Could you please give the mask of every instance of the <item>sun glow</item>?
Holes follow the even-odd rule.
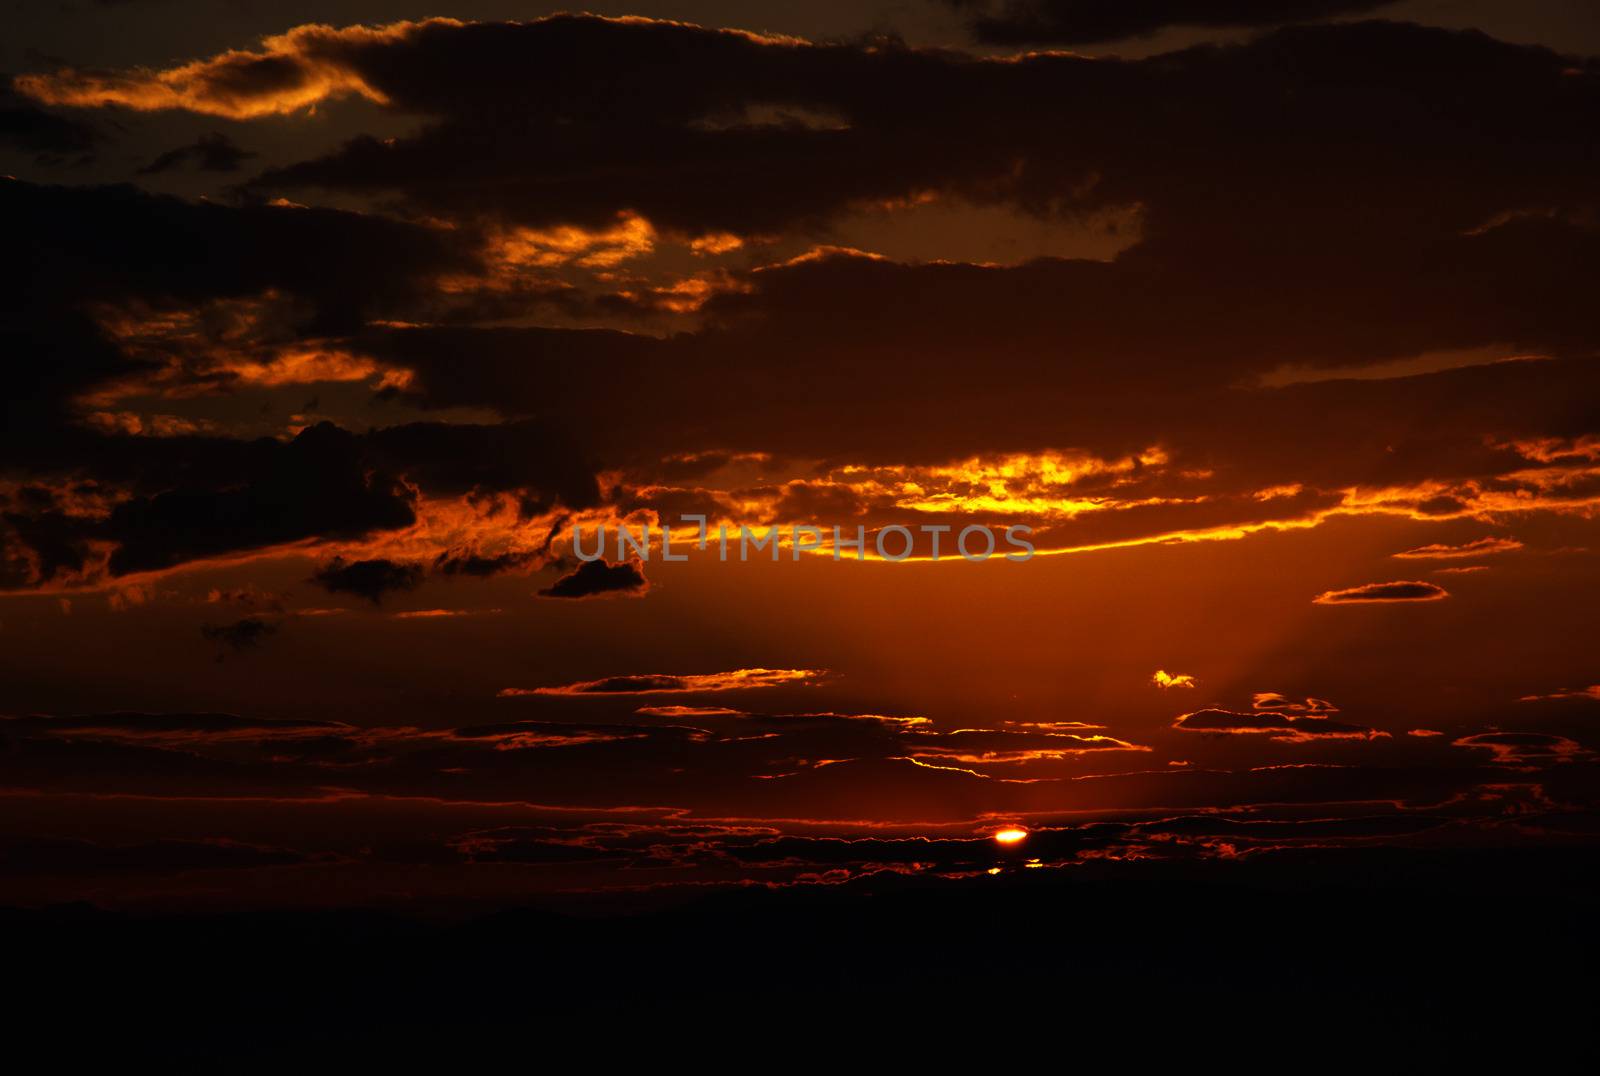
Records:
[[[1018,827],[1009,827],[996,831],[993,835],[994,840],[1000,844],[1006,846],[1016,845],[1024,840],[1028,835],[1028,830]]]

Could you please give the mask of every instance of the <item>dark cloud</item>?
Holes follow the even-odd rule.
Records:
[[[974,12],[969,25],[976,40],[1001,45],[1045,44],[1088,45],[1148,36],[1168,27],[1233,28],[1277,26],[1369,12],[1393,4],[1395,0],[1208,0],[1196,3],[1179,0],[945,0],[953,7]]]
[[[336,557],[315,573],[311,580],[330,592],[354,594],[378,605],[385,594],[413,590],[423,581],[423,571],[420,565],[399,563],[386,559],[375,559],[348,561],[341,557]]]
[[[278,630],[275,623],[254,617],[247,617],[231,623],[201,625],[201,634],[204,639],[220,644],[235,652],[242,652],[258,646]]]
[[[82,157],[93,150],[98,139],[95,130],[87,124],[40,109],[33,101],[16,91],[9,76],[0,75],[0,146],[8,146],[39,155],[47,161],[67,157]]]
[[[237,172],[244,161],[257,156],[254,152],[244,150],[219,131],[200,136],[196,142],[171,149],[160,154],[138,172],[142,175],[158,174],[183,166],[191,166],[200,171],[217,172]]]
[[[314,208],[265,205],[230,206],[150,194],[129,186],[67,188],[43,186],[7,179],[0,182],[0,203],[16,226],[12,237],[16,254],[29,265],[25,289],[5,295],[6,301],[47,301],[55,308],[66,302],[111,302],[134,298],[155,304],[192,304],[219,297],[254,296],[273,288],[303,296],[315,306],[315,318],[326,326],[358,324],[361,316],[396,309],[419,296],[436,273],[473,268],[474,261],[440,231],[377,216]]]
[[[635,559],[614,563],[603,560],[586,561],[547,587],[538,591],[539,597],[573,599],[625,596],[634,597],[641,596],[648,591],[650,585],[644,574],[642,565]]]
[[[1180,715],[1171,726],[1179,731],[1227,734],[1259,734],[1291,742],[1307,742],[1322,738],[1355,739],[1370,739],[1377,734],[1374,729],[1365,726],[1333,721],[1314,713],[1297,714],[1274,707],[1270,707],[1246,713],[1210,708]]]
[[[158,314],[190,310],[216,300],[254,300],[268,294],[289,295],[300,308],[283,329],[289,336],[355,328],[368,317],[414,304],[437,274],[474,265],[452,239],[435,230],[370,215],[280,206],[231,206],[152,195],[131,187],[50,187],[0,177],[0,210],[9,222],[12,257],[0,274],[0,344],[7,356],[0,437],[14,465],[74,463],[85,448],[76,401],[92,389],[157,370],[155,359],[129,354],[104,324],[105,317],[129,306]]]
[[[816,425],[826,422],[830,455],[905,460],[1067,445],[1119,457],[1163,445],[1173,458],[1128,483],[1129,504],[1055,523],[1051,545],[1095,545],[1171,533],[1301,521],[1337,506],[1348,489],[1460,479],[1452,488],[1396,506],[1424,515],[1468,512],[1475,482],[1526,469],[1508,438],[1575,436],[1592,428],[1592,361],[1503,365],[1402,380],[1249,387],[1288,357],[1323,370],[1488,344],[1581,354],[1598,343],[1587,307],[1600,249],[1583,209],[1595,178],[1586,142],[1597,78],[1584,63],[1474,35],[1379,23],[1289,29],[1243,44],[1130,62],[1042,56],[998,63],[894,47],[816,46],[667,24],[564,17],[520,25],[428,25],[369,33],[308,29],[259,62],[235,54],[194,91],[246,97],[313,85],[321,64],[357,74],[394,108],[427,117],[418,134],[303,166],[339,187],[346,156],[372,165],[344,189],[398,196],[414,210],[488,224],[612,226],[623,209],[689,235],[720,228],[792,229],[862,203],[936,190],[943,198],[1005,203],[1046,216],[1140,206],[1139,242],[1111,263],[1052,259],[1021,266],[903,265],[838,252],[710,281],[698,331],[667,337],[544,328],[370,328],[374,314],[406,305],[353,301],[345,322],[369,322],[347,345],[412,374],[388,392],[423,407],[487,407],[528,421],[518,428],[379,432],[366,443],[398,473],[436,490],[536,487],[524,510],[597,500],[592,462],[630,463],[713,450],[816,454]],[[106,378],[128,360],[87,326],[76,340],[64,318],[50,337],[63,360],[36,371],[83,370],[68,384],[39,384],[35,398]],[[412,230],[445,245],[435,260],[381,250],[401,293],[460,254],[439,231]],[[548,91],[565,64],[606,73],[582,99]],[[1008,372],[972,400],[970,371],[1004,353]],[[860,517],[886,511],[836,488],[818,490]],[[318,309],[329,302],[314,280],[280,283]],[[902,366],[883,355],[916,356],[919,388],[909,393]],[[360,249],[330,233],[307,248]],[[956,161],[944,149],[954,132],[971,141]],[[620,284],[610,299],[620,311],[638,289]],[[655,491],[650,498],[690,500],[700,491]],[[1418,428],[1419,397],[1440,417]]]
[[[309,537],[360,537],[372,531],[406,527],[415,520],[410,493],[393,476],[368,469],[358,438],[326,423],[306,430],[286,444],[265,440],[234,454],[233,467],[217,475],[214,484],[195,481],[117,506],[102,532],[119,543],[108,564],[112,575],[165,568],[187,560],[279,544]]]
[[[505,573],[525,571],[538,565],[543,558],[540,552],[509,552],[488,556],[460,550],[451,550],[440,554],[433,563],[432,570],[436,573],[448,576],[461,575],[472,577],[485,578]]]
[[[473,863],[510,863],[533,864],[572,863],[611,859],[632,854],[627,851],[618,852],[570,840],[552,840],[546,831],[531,831],[517,827],[503,827],[495,830],[463,835],[456,844],[463,856]]]
[[[1430,601],[1448,598],[1449,592],[1435,584],[1419,581],[1396,581],[1392,582],[1367,584],[1324,592],[1312,600],[1318,604],[1372,603]]]
[[[1306,756],[1293,766],[1147,771],[1128,744],[972,729],[941,730],[911,721],[843,714],[762,715],[704,711],[672,719],[688,724],[522,721],[436,730],[176,715],[12,719],[0,722],[7,760],[6,787],[176,797],[325,799],[333,765],[339,789],[372,795],[483,803],[538,803],[558,808],[589,807],[612,811],[628,801],[720,818],[854,820],[868,817],[917,823],[964,822],[1019,812],[1126,810],[1209,810],[1220,804],[1338,804],[1392,802],[1417,806],[1442,804],[1481,784],[1505,783],[1504,767],[1473,763],[1447,742],[1410,741],[1407,750],[1427,752],[1427,764],[1354,766],[1317,764],[1314,744],[1369,737],[1371,730],[1281,714],[1191,715],[1196,726],[1219,732],[1248,727],[1298,739]],[[1121,772],[1010,780],[984,774],[985,765],[955,759],[1062,750],[1080,759],[1119,760],[1135,767]],[[1589,763],[1541,740],[1540,755],[1521,764],[1567,769]],[[681,691],[683,678],[633,677],[616,689]],[[628,773],[628,800],[619,801],[614,775]],[[1363,749],[1381,753],[1390,741],[1377,739]]]
[[[588,508],[601,502],[592,455],[586,446],[538,421],[486,425],[457,423],[414,423],[371,430],[361,438],[371,456],[432,495],[446,497],[488,492],[517,493],[520,512],[531,517],[561,504],[569,508]]]
[[[1259,711],[1274,711],[1286,713],[1322,715],[1338,712],[1338,708],[1327,700],[1309,697],[1301,701],[1294,701],[1277,692],[1259,692],[1252,699],[1252,709]]]
[[[1578,742],[1564,736],[1533,732],[1491,732],[1467,736],[1453,741],[1455,746],[1487,751],[1492,753],[1494,763],[1511,766],[1524,766],[1566,762],[1580,758],[1591,757],[1593,753],[1584,749]]]
[[[507,688],[499,693],[504,697],[527,695],[586,695],[643,694],[716,691],[785,686],[804,686],[818,682],[827,675],[825,670],[745,668],[728,671],[703,674],[631,674],[533,689]]]
[[[819,451],[814,423],[829,422],[825,451],[856,457],[906,459],[1064,443],[1106,454],[1132,454],[1159,442],[1208,460],[1220,457],[1275,486],[1298,481],[1343,489],[1361,478],[1398,484],[1442,474],[1441,467],[1522,469],[1515,451],[1485,445],[1484,436],[1576,435],[1591,422],[1580,392],[1599,376],[1592,362],[1511,363],[1379,381],[1327,381],[1273,389],[1239,386],[1254,351],[1261,370],[1285,350],[1329,346],[1332,336],[1304,344],[1301,324],[1262,315],[1248,325],[1167,310],[1160,321],[1141,317],[1150,289],[1119,266],[1051,261],[1009,270],[971,266],[909,266],[838,255],[752,274],[749,291],[715,302],[710,312],[722,326],[664,340],[628,335],[509,329],[390,330],[367,335],[357,347],[418,373],[409,394],[430,406],[485,406],[563,426],[611,456],[696,450],[708,443],[796,454]],[[965,399],[972,366],[999,351],[1009,356],[1008,376],[985,387],[982,408]],[[890,348],[917,357],[919,392],[908,397],[900,365],[870,360]],[[1441,421],[1418,431],[1413,414],[1419,392],[1442,412]],[[1343,356],[1378,358],[1389,346],[1350,340]],[[1302,437],[1306,422],[1318,421],[1324,436],[1314,444]],[[608,390],[616,376],[635,389],[623,397]],[[531,362],[541,371],[536,383],[520,376]],[[1135,376],[1141,391],[1125,391]]]
[[[1594,98],[1594,72],[1544,50],[1506,45],[1478,35],[1379,23],[1290,28],[1240,46],[1196,49],[1135,62],[1044,55],[994,62],[894,46],[815,45],[676,24],[562,15],[523,24],[406,24],[381,31],[304,27],[260,54],[228,53],[186,70],[183,93],[145,72],[101,80],[75,73],[41,77],[25,88],[46,98],[218,111],[311,104],[326,94],[363,91],[427,120],[415,133],[390,141],[361,137],[331,155],[266,172],[259,189],[327,189],[403,198],[417,213],[609,227],[625,209],[675,233],[768,232],[825,220],[846,208],[912,198],[923,191],[1045,214],[1142,205],[1151,253],[1207,253],[1218,288],[1243,296],[1241,274],[1303,302],[1321,291],[1268,267],[1323,265],[1325,279],[1361,286],[1338,262],[1373,244],[1406,252],[1389,274],[1405,281],[1429,254],[1416,240],[1437,242],[1483,225],[1498,213],[1553,209],[1587,201],[1594,168],[1581,146]],[[1364,309],[1339,330],[1373,326],[1378,310]],[[1275,309],[1263,294],[1251,313]],[[578,77],[585,94],[564,92]]]
[[[13,586],[34,586],[89,571],[91,541],[111,545],[103,570],[113,576],[164,569],[193,560],[310,539],[355,540],[414,524],[417,494],[445,498],[506,494],[528,516],[563,504],[584,508],[599,500],[595,478],[583,456],[532,423],[475,426],[420,423],[355,434],[325,422],[304,429],[291,440],[242,441],[211,437],[131,438],[74,434],[70,442],[75,471],[94,473],[99,491],[119,490],[127,494],[105,517],[65,514],[52,491],[0,512],[0,547],[8,556],[0,581]],[[68,460],[59,460],[51,467],[60,475]]]

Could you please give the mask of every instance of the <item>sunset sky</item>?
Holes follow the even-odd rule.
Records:
[[[1571,849],[1594,841],[1600,781],[1600,318],[1600,22],[1592,4],[1554,0],[1169,4],[1078,0],[599,4],[583,16],[532,3],[21,1],[0,44],[0,195],[6,239],[0,306],[0,773],[4,903],[146,908],[504,904],[742,885],[821,886],[886,875],[957,881],[1126,861],[1262,860],[1296,849]],[[649,555],[580,562],[571,531],[652,527]],[[916,534],[910,559],[834,557],[833,527]],[[717,526],[786,529],[778,556],[718,557]],[[996,556],[975,564],[950,551],[969,525],[1003,536]],[[1006,528],[1027,527],[1036,556],[1006,560]],[[822,529],[821,549],[795,549],[795,525]]]

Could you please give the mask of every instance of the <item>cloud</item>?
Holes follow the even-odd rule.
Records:
[[[586,561],[577,568],[537,592],[541,598],[576,599],[618,597],[642,597],[651,587],[638,560],[631,559],[623,562],[613,563],[603,560]]]
[[[1338,712],[1338,708],[1327,700],[1309,697],[1300,702],[1296,702],[1277,692],[1258,692],[1252,698],[1252,709],[1259,711],[1265,710],[1277,712],[1322,715]]]
[[[1001,45],[1045,44],[1090,45],[1148,36],[1171,27],[1218,29],[1257,28],[1367,13],[1390,5],[1396,0],[1208,0],[1198,3],[1175,0],[944,0],[952,7],[976,12],[969,24],[973,37],[983,43]]]
[[[277,614],[283,613],[287,594],[280,592],[263,590],[253,586],[244,586],[225,588],[214,587],[208,590],[205,599],[206,604],[233,605],[252,613],[263,612]]]
[[[986,728],[941,730],[927,723],[857,714],[699,714],[612,723],[520,721],[450,728],[360,727],[334,722],[245,719],[223,714],[124,714],[0,719],[8,791],[154,797],[165,820],[196,809],[209,824],[232,804],[254,816],[263,797],[286,818],[351,819],[382,817],[431,830],[453,818],[526,820],[530,811],[547,812],[570,839],[583,825],[582,811],[617,826],[629,821],[629,804],[652,804],[687,823],[707,818],[814,831],[829,820],[913,825],[919,834],[936,825],[1051,813],[1213,809],[1220,805],[1315,805],[1320,819],[1338,815],[1342,804],[1393,802],[1414,807],[1452,801],[1468,812],[1478,800],[1463,797],[1483,783],[1505,783],[1502,772],[1435,757],[1414,765],[1332,766],[1309,759],[1289,765],[1239,769],[1151,767],[1147,750],[1120,737],[1026,735]],[[1210,723],[1222,729],[1244,722],[1277,728],[1284,742],[1338,741],[1371,731],[1332,725],[1324,718],[1257,712]],[[1449,744],[1411,741],[1408,751],[1459,756]],[[1087,759],[1104,768],[1098,775],[1075,772]]]
[[[1518,701],[1573,700],[1589,700],[1600,701],[1600,683],[1585,688],[1563,690],[1547,694],[1535,694],[1522,696]]]
[[[1593,755],[1575,741],[1563,736],[1528,732],[1493,732],[1466,736],[1453,741],[1454,746],[1488,751],[1493,755],[1493,763],[1510,766],[1523,766],[1565,762]]]
[[[425,609],[397,611],[388,615],[393,619],[409,620],[414,619],[426,620],[501,614],[501,609],[463,609],[431,608]]]
[[[718,673],[678,675],[668,674],[651,674],[616,676],[593,681],[581,681],[558,686],[528,689],[508,688],[498,692],[501,697],[528,695],[621,695],[702,692],[814,685],[828,675],[826,670],[747,668]]]
[[[1169,674],[1162,670],[1157,670],[1154,674],[1151,681],[1154,685],[1164,690],[1175,688],[1194,688],[1197,684],[1195,677],[1188,674]]]
[[[86,124],[50,113],[37,107],[33,101],[16,91],[11,78],[0,75],[0,146],[8,146],[41,156],[47,160],[90,153],[99,139],[94,129]]]
[[[1518,511],[1588,511],[1600,498],[1594,458],[1538,447],[1580,441],[1600,369],[1575,357],[1355,381],[1331,375],[1442,349],[1502,347],[1508,354],[1585,355],[1599,343],[1588,308],[1600,247],[1579,208],[1597,178],[1582,144],[1596,84],[1589,65],[1475,35],[1380,23],[1297,28],[1147,62],[1042,55],[985,60],[917,49],[824,45],[674,24],[567,16],[520,24],[415,23],[380,29],[310,27],[169,72],[43,76],[38,92],[255,115],[355,93],[420,121],[391,144],[364,139],[257,179],[261,194],[325,188],[371,212],[192,203],[112,187],[70,191],[10,182],[0,190],[24,225],[21,260],[36,265],[15,305],[25,312],[19,380],[4,397],[6,450],[33,474],[83,474],[125,487],[153,453],[168,457],[133,502],[168,494],[162,539],[120,556],[116,571],[154,571],[235,551],[401,531],[412,487],[441,498],[514,490],[524,518],[601,500],[596,471],[626,472],[614,496],[645,508],[712,502],[731,515],[748,483],[698,486],[661,458],[811,459],[824,421],[836,467],[806,482],[768,483],[760,509],[828,505],[841,524],[878,526],[933,509],[954,522],[986,510],[1027,516],[1042,550],[1229,538],[1370,512],[1429,519]],[[369,491],[373,518],[343,519],[336,503],[224,537],[189,540],[178,493],[197,498],[196,513],[225,512],[254,479],[221,473],[277,451],[173,437],[98,437],[83,428],[83,400],[127,390],[242,392],[322,377],[372,386],[395,407],[487,409],[506,422],[414,424],[354,435],[363,472],[396,484]],[[893,215],[925,195],[941,205],[1003,206],[1044,220],[1132,212],[1127,246],[1114,259],[1048,258],[1013,266],[894,261],[836,247],[805,253],[818,234],[865,210]],[[45,509],[6,524],[6,584],[80,580],[119,536]],[[643,295],[687,283],[703,286],[693,311],[662,334],[528,324],[531,308],[481,283],[516,256],[528,276],[602,258],[611,281],[544,280],[537,311],[591,326],[645,316]],[[741,234],[752,260],[685,281],[636,264],[664,244]],[[973,365],[1003,351],[1010,371],[976,409],[962,401]],[[1260,131],[1308,130],[1308,145],[1344,147],[1333,160],[1264,150]],[[899,369],[873,359],[892,347],[916,351],[924,390],[908,398]],[[1288,353],[1327,377],[1316,383],[1261,387]],[[242,305],[258,309],[242,339],[205,336],[212,319]],[[568,68],[604,74],[580,100],[562,92]],[[1218,215],[1204,192],[1233,189],[1249,211]],[[1364,312],[1306,336],[1330,304]],[[745,401],[739,409],[706,406],[711,384]],[[122,423],[142,416],[109,402],[91,412]],[[486,525],[485,548],[526,550]],[[209,481],[195,484],[177,456],[193,454]],[[494,121],[514,106],[528,119],[513,132]],[[663,85],[653,58],[666,56],[681,74]],[[1419,398],[1437,418],[1423,434],[1414,421]],[[1258,296],[1248,316],[1233,316],[1237,294]],[[139,426],[158,433],[166,402]],[[130,264],[130,249],[172,253]]]
[[[448,550],[438,555],[431,568],[434,573],[446,576],[462,575],[471,577],[484,578],[506,573],[526,571],[540,564],[544,557],[540,551],[510,551],[489,556],[462,550]]]
[[[449,512],[451,502],[474,502],[484,509],[503,495],[512,519],[492,527],[493,513],[478,527],[502,539],[516,518],[551,511],[560,503],[584,507],[598,498],[594,476],[581,456],[562,449],[548,434],[522,423],[480,426],[419,423],[356,434],[322,422],[301,431],[290,441],[245,441],[216,437],[133,438],[78,437],[76,448],[96,475],[104,500],[78,506],[60,477],[11,509],[0,508],[0,586],[93,585],[110,578],[168,569],[190,562],[312,541],[357,542],[404,530],[418,521],[418,512]],[[472,519],[485,514],[463,503],[457,513]],[[435,546],[417,550],[433,558],[444,553]]]
[[[1444,599],[1449,596],[1447,591],[1432,583],[1417,581],[1398,581],[1383,583],[1375,583],[1324,592],[1313,599],[1316,604],[1373,603],[1429,601]]]
[[[1180,715],[1171,726],[1179,731],[1226,734],[1261,735],[1291,743],[1305,743],[1325,739],[1372,739],[1383,734],[1369,727],[1333,721],[1314,713],[1296,713],[1270,709],[1244,713],[1214,708],[1209,708]]]
[[[1514,538],[1487,536],[1458,545],[1430,544],[1391,555],[1397,559],[1452,559],[1474,557],[1515,551],[1523,548],[1523,544]]]
[[[357,213],[261,205],[228,206],[147,194],[129,186],[65,188],[38,185],[0,177],[0,210],[13,224],[8,236],[15,257],[30,268],[0,291],[0,340],[9,356],[6,391],[0,399],[0,443],[16,466],[36,471],[118,462],[117,451],[93,458],[105,446],[87,434],[80,423],[86,399],[141,379],[183,379],[183,351],[168,346],[139,355],[116,332],[133,310],[155,320],[198,306],[279,296],[284,323],[271,326],[278,336],[349,329],[384,310],[412,308],[440,273],[469,268],[475,261],[440,230]]]
[[[256,157],[256,153],[244,150],[219,131],[200,136],[196,142],[164,151],[138,172],[142,175],[158,174],[186,165],[191,165],[198,170],[210,172],[237,172],[244,161]]]
[[[257,617],[249,617],[227,624],[205,624],[200,629],[202,637],[209,641],[218,643],[235,652],[242,652],[256,647],[278,630],[277,624]]]
[[[314,574],[311,580],[332,593],[347,593],[357,595],[379,605],[384,594],[413,590],[420,586],[424,573],[419,565],[398,563],[385,559],[373,559],[348,562],[341,557],[336,557]]]
[[[908,758],[974,766],[1055,761],[1097,752],[1112,751],[1149,751],[1150,748],[1106,735],[1036,731],[972,729],[958,729],[947,732],[913,730],[906,733]]]
[[[364,82],[341,53],[384,41],[403,41],[428,24],[398,23],[384,28],[303,26],[284,34],[265,38],[259,51],[230,50],[213,58],[162,71],[132,71],[120,73],[64,69],[52,75],[27,75],[15,80],[19,90],[47,103],[85,107],[116,105],[140,111],[184,109],[238,120],[296,111],[332,97],[359,95],[379,103],[388,103],[382,93]],[[435,25],[461,26],[452,20],[430,20]]]

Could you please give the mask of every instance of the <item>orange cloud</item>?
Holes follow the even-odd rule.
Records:
[[[1523,544],[1515,539],[1486,536],[1460,545],[1432,544],[1393,554],[1397,559],[1452,559],[1473,557],[1515,551],[1523,548]]]
[[[708,674],[633,674],[538,688],[506,688],[497,693],[500,698],[536,695],[621,695],[712,692],[743,689],[814,685],[828,675],[827,670],[748,668]]]
[[[115,72],[66,68],[50,74],[30,74],[15,79],[15,89],[46,104],[82,107],[120,106],[139,111],[182,110],[240,120],[291,113],[311,108],[325,100],[357,95],[378,104],[389,104],[387,97],[364,80],[351,61],[354,50],[376,44],[402,41],[429,27],[466,25],[456,20],[439,18],[416,22],[398,22],[383,27],[304,25],[282,34],[263,38],[257,50],[230,50],[212,57],[163,70],[138,68]]]
[[[1564,736],[1539,733],[1509,732],[1493,732],[1468,736],[1453,741],[1453,746],[1490,751],[1494,764],[1520,767],[1548,763],[1565,762],[1593,755],[1578,743]]]
[[[1522,696],[1518,701],[1535,701],[1581,699],[1600,701],[1600,683],[1576,690],[1564,690],[1542,695],[1538,694]]]
[[[428,609],[398,611],[388,615],[394,619],[430,619],[462,617],[499,614],[503,610],[497,609],[461,609],[434,608]]]
[[[1449,596],[1447,591],[1433,583],[1417,581],[1397,581],[1382,583],[1375,583],[1324,592],[1312,600],[1317,604],[1346,604],[1433,601],[1444,599]]]
[[[1213,707],[1180,715],[1171,725],[1175,730],[1222,735],[1258,735],[1289,743],[1305,743],[1331,739],[1356,739],[1369,740],[1388,735],[1369,727],[1332,721],[1319,712],[1305,713],[1284,712],[1277,709],[1258,709],[1247,714]]]

